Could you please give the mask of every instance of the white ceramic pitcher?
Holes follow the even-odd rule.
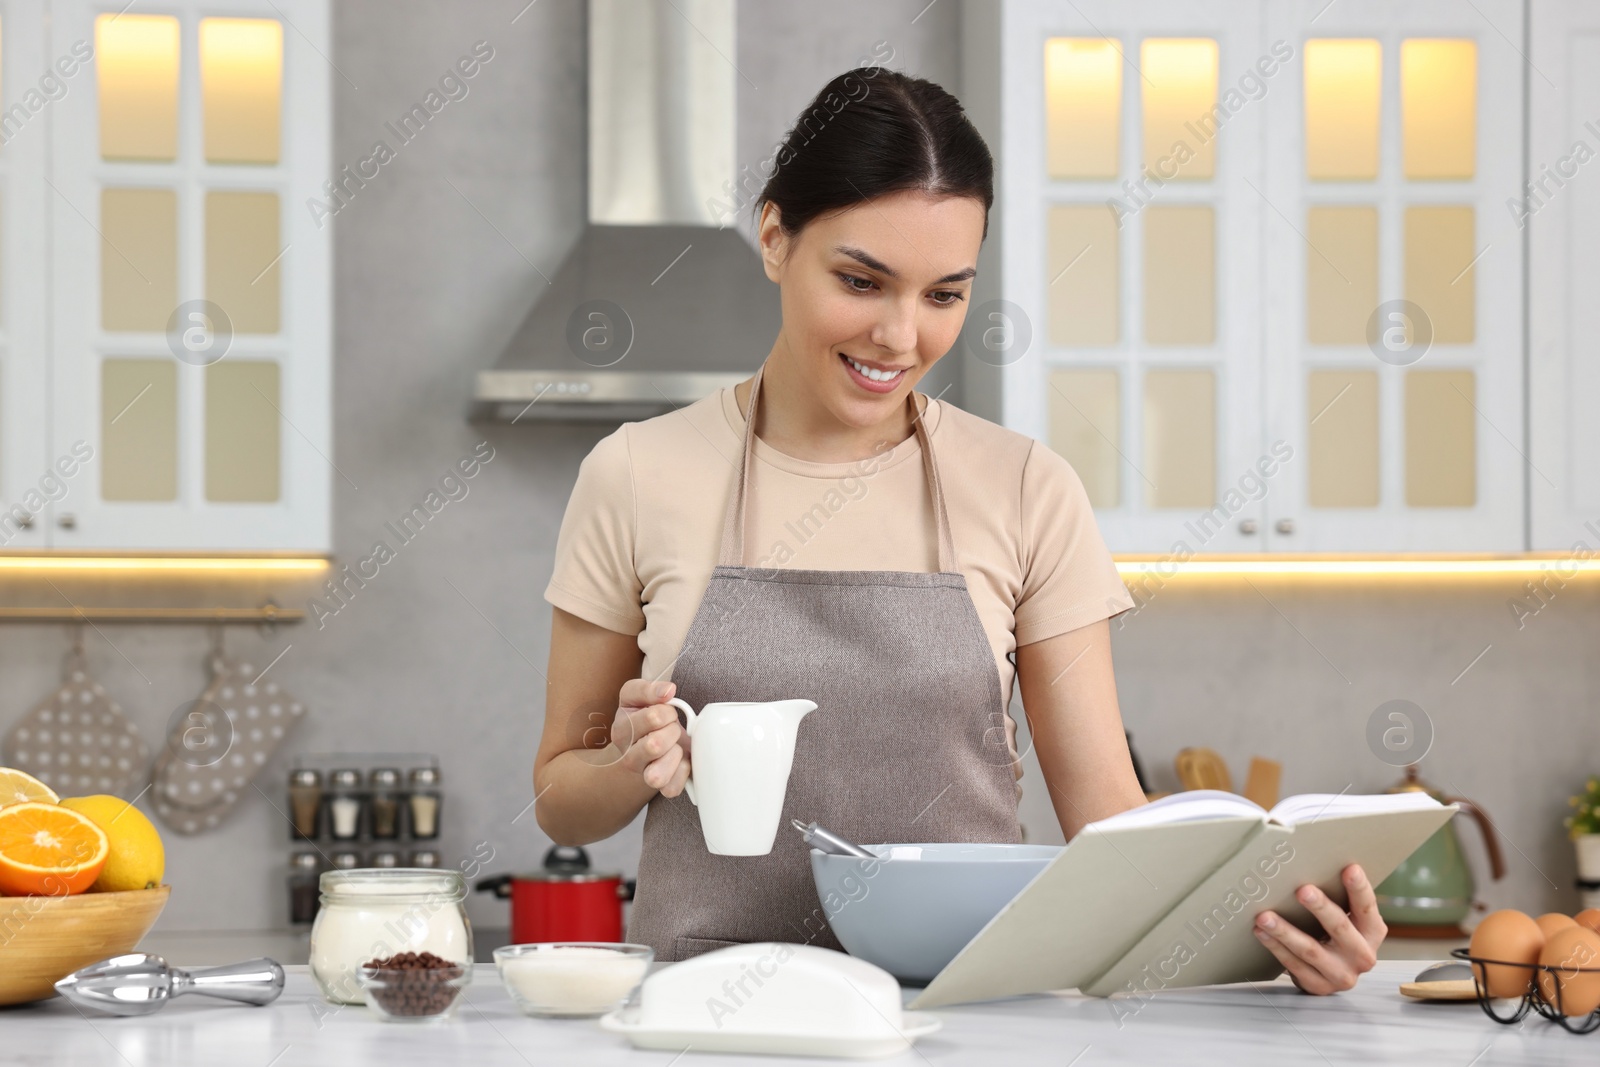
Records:
[[[766,702],[714,702],[707,705],[697,714],[686,701],[674,697],[668,702],[685,712],[687,734],[692,740],[687,794],[698,809],[702,830],[709,851],[716,855],[749,856],[770,854],[779,827],[800,719],[818,707],[812,700],[794,699]]]

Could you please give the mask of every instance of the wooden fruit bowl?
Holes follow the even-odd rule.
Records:
[[[54,996],[54,982],[89,964],[131,951],[152,927],[168,900],[170,885],[157,888],[124,892],[91,892],[68,896],[0,896],[0,1005],[24,1003]]]

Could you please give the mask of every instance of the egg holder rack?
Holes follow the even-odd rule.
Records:
[[[1574,1034],[1585,1034],[1600,1028],[1600,1006],[1582,1016],[1568,1017],[1561,1009],[1563,976],[1594,975],[1600,981],[1600,967],[1577,968],[1538,964],[1506,962],[1468,955],[1470,948],[1456,948],[1451,951],[1452,957],[1470,964],[1473,971],[1477,1003],[1490,1018],[1505,1025],[1516,1025],[1532,1010]],[[1491,998],[1488,993],[1488,966],[1524,969],[1530,972],[1526,992],[1516,1000],[1516,1006],[1509,1016],[1497,1014],[1493,1005],[1496,1000],[1508,1000],[1514,998]],[[1537,974],[1547,971],[1554,996],[1554,1004],[1545,999]]]

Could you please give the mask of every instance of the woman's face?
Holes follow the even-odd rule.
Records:
[[[780,232],[775,205],[764,205],[759,236],[768,277],[780,284],[784,347],[817,401],[843,424],[866,428],[893,417],[922,376],[954,345],[965,319],[985,223],[983,204],[969,197],[932,198],[923,193],[907,192],[879,198],[815,219],[790,240]]]

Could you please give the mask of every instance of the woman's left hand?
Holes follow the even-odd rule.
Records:
[[[1353,988],[1359,975],[1373,968],[1377,950],[1388,930],[1379,913],[1373,889],[1359,864],[1351,864],[1341,873],[1351,906],[1348,914],[1313,884],[1300,886],[1296,898],[1320,921],[1327,935],[1321,940],[1314,939],[1270,910],[1257,915],[1254,934],[1287,969],[1296,986],[1307,994],[1322,995]]]

